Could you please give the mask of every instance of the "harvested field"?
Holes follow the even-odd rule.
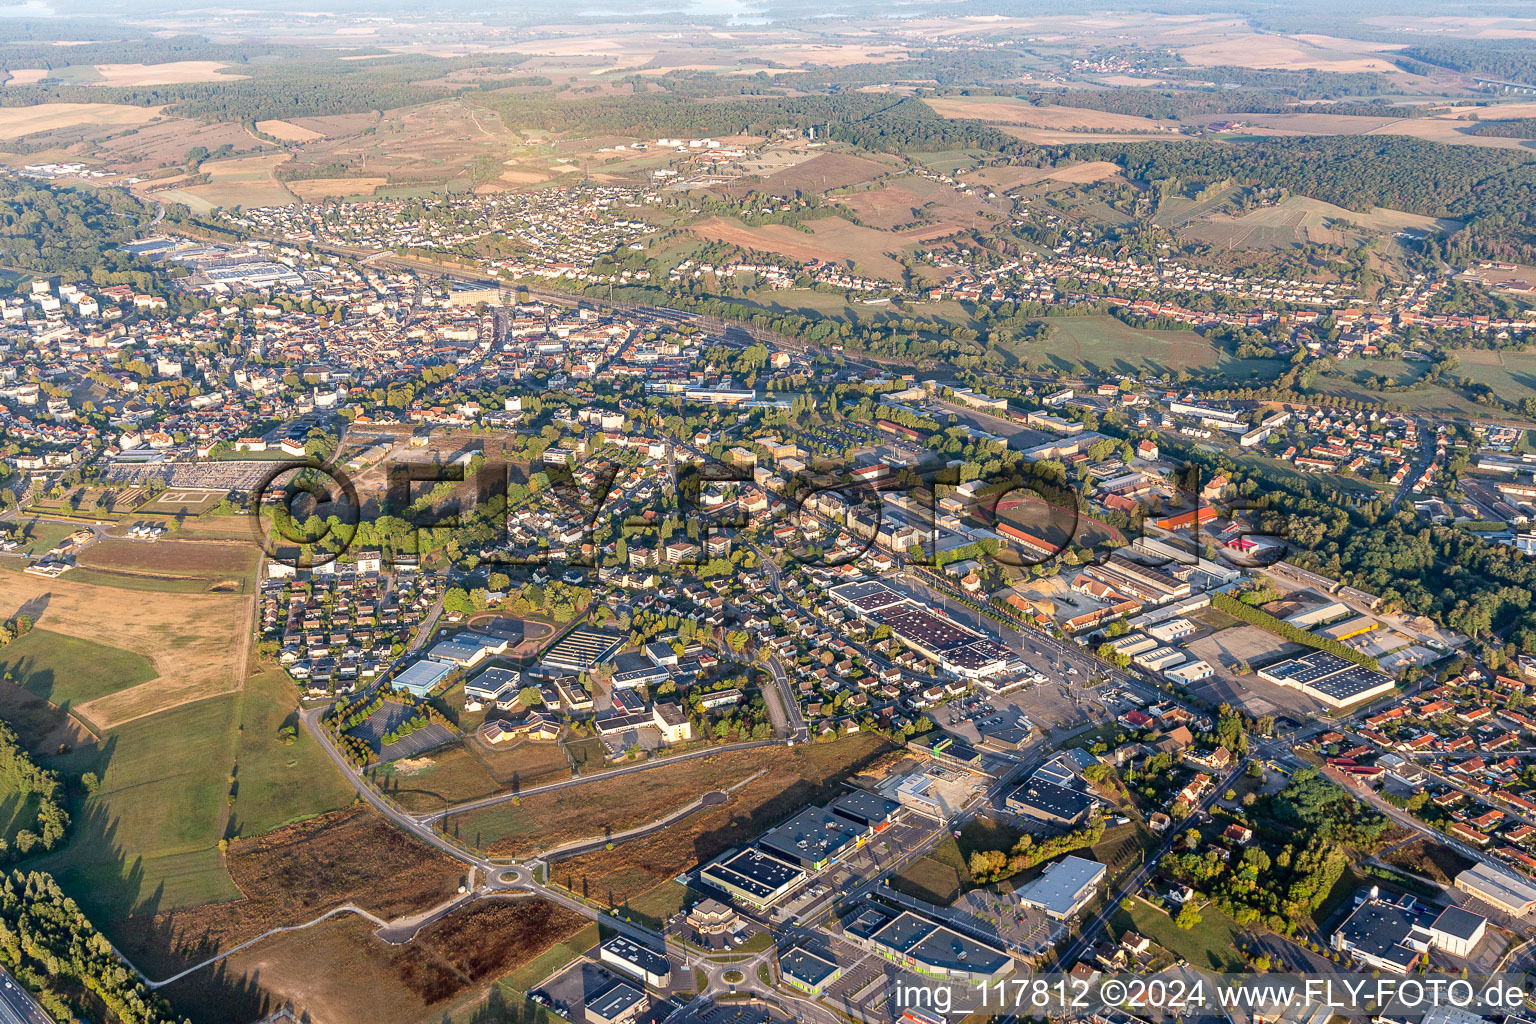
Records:
[[[159,117],[159,108],[143,107],[103,103],[46,103],[27,107],[0,107],[0,140],[10,140],[37,133],[83,125],[119,128],[144,124]]]
[[[371,810],[361,807],[327,814],[256,837],[232,841],[226,857],[228,873],[243,896],[240,900],[161,913],[142,925],[139,936],[129,939],[128,956],[152,973],[173,971],[276,926],[307,921],[341,903],[351,902],[387,919],[425,910],[454,895],[462,879],[463,865],[414,839]]]
[[[793,167],[768,175],[761,179],[757,189],[777,194],[786,194],[794,192],[819,193],[873,179],[894,169],[891,165],[851,154],[835,153],[823,153]]]
[[[279,1002],[294,1002],[313,1019],[342,1024],[413,1024],[425,1020],[447,1019],[455,1001],[467,992],[525,965],[587,927],[586,917],[534,897],[484,900],[429,926],[405,947],[390,946],[373,935],[373,924],[356,917],[336,919],[307,930],[278,936],[233,956],[215,972],[194,975],[163,991],[180,1011],[197,1020],[256,1019]]]
[[[1077,184],[1091,183],[1110,178],[1120,174],[1120,167],[1108,161],[1093,161],[1053,168],[1042,168],[1019,166],[991,166],[980,168],[962,178],[968,183],[974,183],[1005,191],[1043,181],[1053,181]]]
[[[731,219],[712,217],[690,227],[693,233],[710,240],[719,241],[757,251],[776,253],[798,261],[830,260],[852,260],[858,272],[891,280],[901,280],[902,266],[885,254],[900,251],[912,243],[894,234],[856,225],[840,218],[822,218],[808,223],[809,232],[782,225],[749,227]]]
[[[610,826],[616,831],[657,817],[708,789],[726,785],[766,768],[767,773],[734,792],[728,803],[704,809],[659,832],[605,850],[558,862],[551,867],[551,881],[615,906],[636,898],[698,863],[756,836],[800,807],[830,799],[843,790],[842,780],[898,754],[877,735],[859,734],[830,743],[742,752],[652,771],[645,776],[645,801],[634,801],[636,786],[628,788],[629,802],[644,804],[636,810],[617,799],[622,782],[588,784],[565,792],[591,791],[586,820],[568,825],[560,837],[549,834],[552,815],[539,796],[527,800],[522,809],[545,808],[546,831],[537,838],[541,845],[552,846]],[[691,789],[683,776],[657,778],[673,772],[688,771],[691,764],[695,775]],[[513,840],[513,845],[528,846],[527,840]]]
[[[140,600],[125,600],[122,590],[59,579],[49,580],[17,573],[0,574],[0,609],[36,609],[35,623],[51,631],[90,640],[100,636],[108,622],[114,645],[147,658],[155,667],[158,677],[113,694],[77,705],[73,710],[102,729],[189,701],[236,690],[245,675],[254,599],[239,595],[158,593]]]
[[[211,208],[220,207],[226,208],[282,205],[292,202],[294,196],[273,176],[274,167],[290,159],[287,153],[246,157],[204,163],[200,169],[211,177],[208,183],[176,189],[171,192],[189,196]]]
[[[306,128],[285,120],[265,120],[256,122],[254,126],[256,130],[284,141],[299,142],[306,142],[315,140],[323,137],[322,133]]]
[[[1173,123],[1134,115],[1120,114],[1084,108],[1033,104],[1023,100],[991,97],[948,97],[924,99],[925,103],[942,116],[953,118],[982,120],[989,123],[1019,125],[1045,129],[1074,129],[1115,132],[1139,132],[1158,131],[1170,127]]]
[[[154,577],[175,578],[223,579],[254,574],[260,552],[252,545],[246,543],[181,540],[162,540],[150,542],[108,537],[90,546],[80,554],[79,564],[89,567]]]
[[[225,81],[248,79],[247,75],[223,73],[230,65],[215,61],[179,61],[154,64],[124,63],[94,65],[99,78],[92,84],[113,87],[138,87],[170,84]]]
[[[1388,58],[1371,52],[1368,47],[1358,51],[1322,48],[1282,36],[1252,33],[1235,33],[1219,40],[1179,47],[1179,53],[1189,64],[1200,66],[1235,66],[1260,69],[1297,70],[1315,69],[1333,72],[1374,72],[1403,75]]]
[[[305,202],[314,202],[331,197],[371,196],[377,188],[388,183],[388,178],[374,176],[372,177],[303,179],[286,182],[285,187]]]

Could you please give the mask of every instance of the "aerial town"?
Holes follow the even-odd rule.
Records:
[[[1535,20],[1517,4],[1380,16],[1327,9],[1061,13],[962,3],[891,15],[858,7],[636,13],[317,10],[293,21],[249,10],[30,11],[0,46],[0,680],[0,1023],[631,1024],[1167,1024],[1527,1024],[1536,1019],[1536,235]],[[1408,983],[1463,983],[1477,998],[1407,1007]]]

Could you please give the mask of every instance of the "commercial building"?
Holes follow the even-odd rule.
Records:
[[[463,632],[433,645],[427,655],[434,660],[451,664],[461,668],[472,667],[491,655],[505,653],[508,643],[507,639],[469,632]]]
[[[1073,855],[1069,855],[1048,865],[1040,876],[1017,891],[1020,902],[1039,909],[1052,919],[1063,920],[1076,914],[1093,898],[1106,874],[1106,865]]]
[[[800,885],[808,877],[804,870],[767,855],[754,847],[732,853],[700,870],[700,880],[720,890],[733,899],[758,910],[769,908]]]
[[[1331,946],[1350,955],[1372,969],[1406,974],[1433,948],[1461,958],[1468,957],[1486,933],[1487,919],[1461,908],[1451,907],[1438,911],[1423,907],[1410,895],[1384,897],[1376,886],[1357,895],[1357,907],[1330,939]]]
[[[1012,971],[1015,962],[1007,952],[958,932],[925,916],[909,911],[896,914],[870,904],[845,928],[844,938],[853,943],[905,968],[924,974],[968,980],[992,979]]]
[[[441,682],[455,670],[455,666],[427,658],[413,663],[390,680],[390,685],[397,689],[404,690],[418,697],[425,697]]]
[[[648,1002],[644,992],[625,982],[619,982],[586,1003],[586,1016],[590,1024],[628,1024],[647,1008]]]
[[[900,808],[900,804],[894,801],[885,799],[863,790],[855,790],[839,797],[830,804],[828,809],[835,813],[869,829],[879,830],[891,821]]]
[[[1454,881],[1455,887],[1507,914],[1517,917],[1536,909],[1536,888],[1529,882],[1503,870],[1480,863],[1461,872]]]
[[[615,936],[600,945],[600,961],[611,964],[653,986],[660,988],[668,986],[671,979],[669,958],[639,944],[624,936]]]
[[[1086,820],[1098,802],[1085,793],[1033,777],[1021,785],[1007,796],[1005,803],[1009,810],[1042,821],[1066,827],[1075,826]]]
[[[1315,651],[1304,656],[1286,660],[1258,671],[1257,675],[1266,681],[1294,688],[1333,708],[1342,708],[1391,692],[1396,686],[1391,676],[1370,670],[1338,656],[1324,651]]]
[[[842,969],[834,963],[800,947],[795,947],[779,954],[780,976],[789,984],[814,996],[819,996],[826,985],[830,984],[842,976]]]
[[[760,838],[757,845],[763,852],[788,864],[811,872],[820,871],[857,848],[872,832],[871,828],[821,808],[811,807],[804,809]]]

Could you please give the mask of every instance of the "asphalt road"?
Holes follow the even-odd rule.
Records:
[[[0,1024],[54,1024],[53,1020],[27,992],[15,983],[9,972],[0,971],[0,1015]]]

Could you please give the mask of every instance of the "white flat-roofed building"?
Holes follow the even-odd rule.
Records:
[[[1106,873],[1106,868],[1103,864],[1073,855],[1069,855],[1046,866],[1042,875],[1017,891],[1020,901],[1026,905],[1038,908],[1051,918],[1062,920],[1074,915],[1093,898]]]
[[[623,936],[616,936],[601,944],[600,959],[658,988],[664,988],[670,984],[671,976],[669,958]]]

